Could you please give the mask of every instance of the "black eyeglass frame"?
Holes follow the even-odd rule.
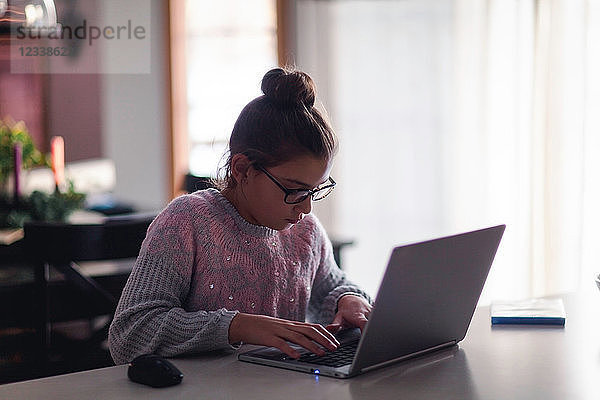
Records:
[[[271,174],[263,167],[255,164],[254,167],[262,172],[285,193],[284,202],[287,204],[298,204],[304,201],[309,197],[311,197],[312,201],[316,201],[321,200],[328,196],[336,185],[337,183],[330,176],[328,179],[329,184],[324,183],[325,186],[321,186],[313,189],[290,189],[286,187],[282,184]],[[301,192],[306,192],[298,201],[288,201],[288,197],[291,195],[295,195]],[[315,194],[322,191],[329,189],[323,196],[316,199],[314,197]]]

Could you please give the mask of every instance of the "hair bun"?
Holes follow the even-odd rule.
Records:
[[[303,104],[308,108],[312,107],[315,103],[316,91],[314,83],[310,76],[301,71],[289,70],[285,70],[281,68],[276,68],[267,72],[262,80],[261,87],[262,92],[274,103],[286,107],[295,106]]]

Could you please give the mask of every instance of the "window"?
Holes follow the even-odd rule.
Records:
[[[357,243],[345,252],[344,267],[349,277],[374,294],[383,273],[391,246],[501,223],[508,225],[480,301],[544,296],[580,290],[597,290],[593,283],[598,271],[597,253],[600,193],[600,119],[598,111],[600,104],[600,6],[597,1],[533,1],[478,0],[465,2],[449,0],[405,0],[379,2],[304,0],[298,3],[297,18],[298,64],[301,69],[315,66],[310,72],[329,84],[329,108],[342,144],[336,162],[335,177],[339,184],[335,197],[327,202],[336,212],[329,230],[352,238]],[[368,181],[371,191],[359,190]]]
[[[268,69],[277,65],[277,13],[275,0],[230,0],[224,1],[202,0],[186,0],[184,10],[185,92],[188,158],[187,167],[192,174],[202,176],[216,176],[217,166],[226,150],[228,139],[236,119],[243,107],[252,99],[260,95],[260,79]]]

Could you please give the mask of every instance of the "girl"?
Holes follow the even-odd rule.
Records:
[[[321,224],[311,212],[312,202],[326,197],[337,184],[329,175],[336,146],[334,132],[315,107],[315,89],[312,79],[304,72],[279,69],[268,71],[263,78],[261,88],[264,94],[250,102],[242,111],[231,134],[224,186],[221,190],[209,189],[176,198],[158,215],[149,228],[135,265],[121,296],[109,333],[109,348],[116,364],[125,363],[146,352],[167,356],[225,348],[237,348],[241,342],[276,347],[293,358],[301,355],[286,342],[295,343],[316,354],[324,354],[323,348],[334,350],[339,344],[333,334],[342,327],[353,326],[363,328],[371,310],[369,296],[349,281],[335,263],[330,242]]]

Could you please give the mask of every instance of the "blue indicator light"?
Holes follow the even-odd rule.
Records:
[[[319,369],[315,369],[314,372],[316,374],[320,374],[320,370]]]

